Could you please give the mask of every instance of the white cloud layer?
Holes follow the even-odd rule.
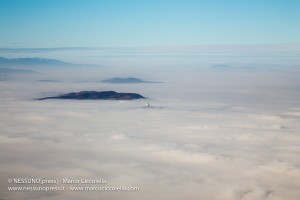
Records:
[[[7,199],[38,200],[60,199],[65,200],[97,199],[148,200],[152,199],[171,200],[191,199],[230,200],[300,200],[300,134],[299,80],[295,74],[264,74],[231,76],[222,74],[208,76],[198,73],[165,77],[167,82],[163,84],[113,85],[98,83],[76,83],[72,82],[42,83],[31,81],[6,81],[1,85],[0,106],[0,196]],[[13,192],[7,191],[7,179],[15,177],[70,178],[89,178],[104,177],[110,186],[140,186],[140,191],[130,192]],[[86,101],[58,100],[36,101],[35,98],[50,94],[84,90],[105,90],[110,88],[122,92],[136,92],[151,98],[150,102],[153,108],[147,109],[145,100],[129,101]]]

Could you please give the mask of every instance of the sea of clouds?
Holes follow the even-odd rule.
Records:
[[[148,200],[152,199],[163,200],[180,200],[184,199],[197,200],[266,200],[300,200],[300,134],[300,82],[299,74],[290,72],[206,72],[194,70],[169,73],[146,73],[142,79],[161,81],[165,83],[119,85],[96,82],[107,76],[99,70],[98,75],[58,73],[46,78],[62,82],[38,82],[39,79],[45,79],[45,74],[28,76],[12,77],[0,83],[0,111],[0,197],[5,199],[40,200],[60,199],[65,200],[97,199]],[[93,179],[100,177],[107,180],[106,186],[139,186],[139,191],[114,192],[110,191],[80,191],[16,192],[8,191],[7,187],[19,185],[7,183],[10,178],[68,178],[72,179],[87,178]],[[38,101],[37,98],[71,92],[78,92],[85,90],[114,90],[120,92],[136,92],[150,99],[151,108],[146,108],[147,100],[119,101],[93,100],[82,101],[78,100],[52,100]],[[89,77],[94,77],[92,82],[78,82],[75,80],[87,81]]]

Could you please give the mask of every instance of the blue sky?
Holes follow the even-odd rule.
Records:
[[[15,47],[29,48],[72,47],[147,46],[221,44],[265,44],[300,43],[300,1],[296,0],[199,0],[25,0],[0,0],[0,48]]]

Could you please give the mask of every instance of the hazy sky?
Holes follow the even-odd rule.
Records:
[[[226,1],[214,0],[115,0],[89,0],[85,1],[73,0],[0,0],[0,28],[1,32],[0,43],[0,48],[15,47],[27,48],[32,47],[55,47],[76,46],[80,47],[109,46],[140,46],[173,45],[228,44],[265,44],[300,43],[300,1],[292,0],[250,0],[246,1],[230,0]]]

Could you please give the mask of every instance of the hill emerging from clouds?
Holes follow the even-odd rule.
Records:
[[[142,95],[134,93],[118,93],[114,91],[104,91],[100,92],[94,91],[80,91],[82,92],[74,93],[76,92],[61,95],[52,97],[47,97],[38,99],[38,100],[55,99],[67,99],[86,100],[125,100],[142,99],[146,99]]]
[[[158,83],[160,82],[146,81],[133,77],[123,78],[117,77],[115,78],[108,79],[101,81],[104,83],[120,84],[125,84],[140,83]]]

